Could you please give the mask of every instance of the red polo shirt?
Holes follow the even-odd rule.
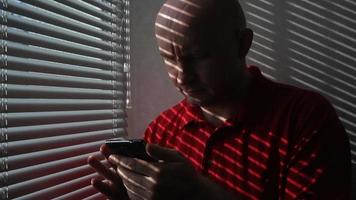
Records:
[[[290,86],[273,82],[263,77],[257,67],[250,67],[249,71],[254,77],[246,99],[242,104],[242,108],[236,116],[226,121],[222,126],[214,127],[205,120],[199,107],[193,107],[184,100],[175,106],[160,114],[148,127],[145,133],[145,140],[150,143],[154,143],[175,149],[188,159],[198,171],[218,182],[250,199],[349,199],[351,184],[351,165],[349,141],[346,133],[333,108],[327,100],[319,94]]]

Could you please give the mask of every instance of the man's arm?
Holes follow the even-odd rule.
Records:
[[[324,104],[322,100],[320,106],[314,106],[315,110],[310,112],[310,115],[300,121],[298,132],[301,135],[296,140],[291,151],[289,160],[285,165],[285,169],[281,175],[282,179],[280,182],[280,192],[279,197],[283,199],[350,199],[351,183],[351,165],[350,144],[346,133],[334,110],[329,103]]]

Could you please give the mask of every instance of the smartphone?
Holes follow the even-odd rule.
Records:
[[[132,139],[116,138],[114,139],[110,139],[105,141],[105,143],[114,154],[123,155],[123,156],[136,158],[151,162],[155,162],[158,161],[148,155],[145,148],[146,144],[145,140],[139,139]]]

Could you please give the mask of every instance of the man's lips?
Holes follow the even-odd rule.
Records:
[[[203,89],[182,89],[183,93],[190,96],[193,95],[199,94],[199,93],[203,92]]]

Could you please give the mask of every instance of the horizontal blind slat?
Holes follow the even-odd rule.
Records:
[[[22,182],[37,178],[62,171],[63,171],[85,165],[87,164],[87,160],[89,156],[94,156],[99,159],[103,160],[104,159],[102,155],[99,151],[95,153],[85,154],[78,156],[63,159],[37,165],[27,167],[19,169],[9,171],[8,174],[8,184],[11,185],[21,182]]]
[[[58,14],[63,15],[82,22],[101,28],[108,31],[114,31],[114,29],[113,25],[107,22],[98,19],[86,13],[72,8],[63,4],[58,3],[54,1],[45,1],[21,0],[22,1],[35,6],[40,7],[46,10],[57,13]]]
[[[45,189],[37,191],[26,195],[21,198],[19,198],[19,200],[23,200],[36,199],[34,200],[41,199],[52,199],[64,194],[69,193],[73,191],[79,190],[81,188],[85,187],[89,185],[92,178],[95,178],[100,179],[100,177],[97,173],[93,173],[70,181],[59,184],[48,188],[43,188]]]
[[[99,192],[91,196],[85,198],[82,200],[105,200],[108,198],[101,193]]]
[[[10,27],[13,27],[28,31],[35,32],[41,34],[50,36],[78,43],[103,49],[106,50],[112,50],[116,51],[118,49],[114,46],[118,46],[120,45],[113,44],[108,41],[99,40],[99,39],[80,33],[60,27],[56,27],[50,24],[44,23],[37,23],[34,21],[23,17],[12,15],[6,14],[7,21],[6,22],[0,18],[0,22]]]
[[[109,129],[114,127],[114,131],[116,128],[118,133],[122,128],[126,126],[126,123],[124,119],[110,119],[108,120],[101,120],[93,121],[77,122],[67,123],[51,124],[31,126],[27,126],[6,128],[7,133],[9,142],[13,141],[24,140],[35,138],[49,137],[63,135],[67,135],[79,133],[97,131]]]
[[[6,70],[5,73],[7,77],[7,84],[31,85],[54,86],[67,87],[84,88],[99,89],[110,90],[115,89],[122,90],[124,86],[122,82],[110,80],[106,80],[89,78],[70,76],[58,75],[49,74],[45,73],[31,72],[26,72],[11,70]]]
[[[72,190],[72,192],[66,194],[53,199],[54,200],[71,199],[82,199],[89,196],[96,194],[98,192],[93,186],[89,184],[88,186],[84,187],[81,188],[76,190]]]
[[[119,57],[118,54],[111,51],[107,51],[89,46],[76,43],[40,34],[28,32],[17,28],[9,27],[3,32],[7,32],[6,37],[3,37],[2,39],[19,43],[24,44],[37,46],[50,49],[57,50],[65,52],[77,54],[107,60],[112,60]]]
[[[83,0],[83,1],[88,3],[101,9],[104,11],[109,11],[107,12],[115,13],[116,11],[116,9],[108,3],[104,2],[105,1],[95,0]]]
[[[8,91],[4,97],[11,98],[47,98],[70,99],[115,99],[119,98],[123,99],[124,95],[122,91],[93,89],[76,88],[60,87],[44,86],[22,85],[8,84],[4,84],[0,86],[2,86],[4,91]]]
[[[112,4],[118,4],[123,2],[120,0],[105,0],[108,2]]]
[[[42,112],[34,112],[12,113],[1,113],[6,117],[7,121],[7,127],[13,127],[31,125],[47,124],[60,123],[80,121],[102,120],[116,118],[120,117],[124,117],[124,110],[116,110],[110,109],[112,110],[96,110],[74,111],[64,111]]]
[[[95,169],[93,169],[88,166],[82,166],[76,168],[42,177],[23,182],[17,184],[11,185],[8,187],[9,191],[9,198],[11,199],[20,197],[26,194],[27,194],[47,188],[66,182],[70,181],[70,180],[82,177],[93,173]]]
[[[103,143],[103,141],[98,141],[94,142],[83,144],[73,146],[54,149],[49,150],[30,153],[13,156],[9,156],[8,159],[8,169],[10,170],[14,170],[30,166],[36,165],[53,161],[81,155],[96,152],[100,149],[99,148]]]
[[[31,58],[41,59],[51,61],[59,62],[69,64],[73,64],[86,66],[90,67],[94,66],[109,70],[116,66],[119,66],[118,63],[111,61],[107,61],[90,57],[60,51],[56,50],[48,49],[35,46],[25,45],[20,43],[16,43],[11,41],[0,40],[6,45],[7,49],[7,55],[20,57]]]
[[[99,13],[97,8],[92,8],[94,7],[84,2],[76,0],[54,0],[56,1],[81,11],[93,16],[97,17],[104,20],[112,22],[115,22],[114,17],[114,13],[111,13],[99,10]]]
[[[14,0],[8,2],[7,8],[5,8],[8,12],[15,13],[19,15],[28,17],[29,18],[55,25],[59,27],[63,27],[72,30],[95,37],[103,39],[109,41],[114,41],[113,32],[106,32],[99,29],[71,19],[45,10],[34,6],[31,6],[25,3],[20,3]]]
[[[121,72],[117,73],[113,73],[113,71],[109,70],[105,70],[99,69],[67,64],[59,63],[48,61],[33,59],[24,58],[9,56],[2,55],[0,58],[3,63],[5,62],[8,64],[3,68],[7,69],[11,69],[25,71],[29,71],[47,73],[57,74],[62,75],[77,76],[93,78],[98,78],[110,80],[123,80],[124,76]],[[123,67],[118,67],[119,70]]]
[[[43,138],[26,140],[24,141],[20,141],[8,142],[7,147],[7,156],[11,156],[23,154],[38,151],[42,151],[52,149],[78,145],[79,144],[87,143],[95,141],[102,141],[107,139],[112,138],[116,136],[117,138],[117,134],[123,135],[125,133],[122,129],[115,133],[113,129],[109,130],[106,130],[82,133],[70,135]]]
[[[81,200],[106,200],[107,199],[106,196],[99,192],[89,197],[87,197]]]
[[[1,105],[1,111],[7,111],[7,113],[16,112],[31,112],[38,111],[36,112],[47,111],[57,111],[80,110],[89,110],[108,109],[112,108],[113,109],[123,107],[124,103],[122,100],[107,100],[85,99],[64,99],[60,100],[56,99],[27,99],[13,98],[9,98],[4,101],[5,103]]]

